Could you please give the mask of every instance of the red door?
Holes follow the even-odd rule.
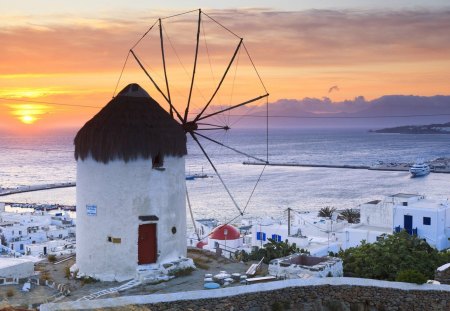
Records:
[[[157,258],[157,251],[156,228],[156,224],[144,224],[139,226],[138,249],[138,264],[146,264],[155,263]]]

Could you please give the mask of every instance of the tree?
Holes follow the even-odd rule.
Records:
[[[345,209],[345,210],[341,212],[339,218],[345,220],[349,223],[358,223],[360,220],[360,211],[355,209]]]
[[[331,218],[334,211],[335,213],[336,209],[337,208],[327,206],[325,207],[320,209],[318,213],[318,216],[321,217]]]
[[[425,241],[413,235],[409,235],[406,230],[392,235],[385,235],[383,239],[375,243],[369,244],[364,242],[358,247],[350,248],[344,251],[342,249],[337,255],[343,259],[344,271],[344,276],[368,278],[394,281],[400,272],[406,270],[415,270],[425,276],[426,278],[433,279],[435,270],[439,266],[450,261],[450,252],[440,252],[433,248]]]

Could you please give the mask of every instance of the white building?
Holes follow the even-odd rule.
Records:
[[[25,254],[27,245],[38,243],[42,243],[54,239],[61,239],[69,237],[75,234],[74,224],[68,215],[59,214],[58,216],[52,215],[46,212],[28,212],[24,213],[4,212],[0,212],[0,236],[2,236],[6,244],[5,249],[8,248],[10,253],[14,253]]]
[[[185,174],[186,136],[182,127],[153,99],[138,84],[129,84],[77,133],[75,140],[75,156],[77,160],[77,215],[76,234],[77,252],[76,267],[81,275],[86,275],[102,280],[123,280],[132,278],[146,265],[156,266],[185,257],[187,249],[186,241]]]
[[[252,247],[260,247],[269,242],[269,238],[279,242],[288,240],[289,244],[295,243],[298,248],[309,251],[311,255],[320,256],[326,256],[330,252],[338,252],[341,246],[343,238],[343,229],[349,224],[345,221],[328,219],[317,216],[317,212],[309,212],[305,213],[292,213],[290,231],[286,222],[276,221],[272,219],[266,219],[257,223],[252,226]]]
[[[361,205],[361,223],[345,229],[344,248],[352,247],[359,245],[363,239],[370,244],[378,240],[382,234],[390,234],[395,231],[405,230],[410,234],[415,234],[419,237],[424,239],[431,245],[436,247],[439,251],[450,247],[450,206],[447,200],[436,200],[427,198],[421,195],[400,193],[386,197],[383,201],[377,200]]]
[[[55,239],[57,240],[52,240],[40,243],[30,244],[26,245],[26,254],[32,256],[38,257],[50,255],[54,255],[58,256],[74,254],[76,253],[75,245],[75,241],[66,240],[62,239]]]
[[[316,257],[305,254],[296,253],[286,257],[271,260],[268,267],[268,271],[270,275],[278,277],[288,278],[290,279],[301,278],[305,279],[310,278],[337,277],[343,277],[343,261],[339,258],[326,256],[320,257]]]
[[[18,280],[33,275],[34,271],[34,263],[30,260],[19,258],[4,258],[0,257],[0,285],[12,284],[16,284],[20,281]]]

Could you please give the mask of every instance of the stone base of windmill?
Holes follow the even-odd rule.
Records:
[[[143,284],[147,284],[158,283],[172,279],[178,276],[187,275],[197,268],[191,258],[182,257],[176,260],[169,262],[158,264],[159,263],[143,265],[139,265],[136,271],[135,280]],[[102,275],[87,275],[80,273],[76,263],[70,267],[71,276],[77,278],[91,278],[102,281],[117,281],[121,282],[130,279],[128,278],[120,278],[116,275],[112,276]]]
[[[135,279],[139,281],[144,284],[158,283],[163,281],[167,281],[175,277],[189,274],[196,269],[195,265],[192,259],[184,257],[173,261],[160,264],[156,264],[140,265],[136,270],[136,275]]]

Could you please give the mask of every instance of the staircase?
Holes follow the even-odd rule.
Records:
[[[102,296],[113,294],[135,287],[141,284],[142,284],[139,280],[133,279],[128,282],[117,287],[114,287],[107,289],[102,290],[80,298],[76,301],[84,301],[96,299]]]

